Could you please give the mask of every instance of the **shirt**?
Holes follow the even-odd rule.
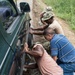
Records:
[[[49,25],[50,28],[54,29],[56,34],[63,34],[64,36],[64,33],[60,24],[55,20],[54,20],[52,24]]]
[[[60,34],[64,35],[63,29],[62,28],[60,24],[54,19],[53,23],[48,26],[49,27],[53,29],[54,29],[56,34]],[[39,20],[39,25],[42,26],[44,24],[40,21]]]
[[[75,62],[75,48],[74,47],[64,35],[60,34],[55,34],[50,43],[51,49],[51,55],[53,56],[57,56],[60,61],[63,62],[67,62],[65,63],[71,62]]]
[[[45,51],[43,51],[43,55],[39,58],[37,58],[35,59],[37,63],[39,69],[42,75],[63,75],[63,71],[60,66],[57,65],[57,64],[46,51],[47,50],[42,49]]]

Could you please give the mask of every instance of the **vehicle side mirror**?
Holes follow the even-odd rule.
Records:
[[[25,2],[21,2],[20,4],[20,8],[22,12],[30,12],[30,8],[29,4]]]

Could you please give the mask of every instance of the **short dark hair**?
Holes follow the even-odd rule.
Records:
[[[50,28],[46,28],[43,33],[43,35],[54,34],[55,34],[55,33],[54,29]]]

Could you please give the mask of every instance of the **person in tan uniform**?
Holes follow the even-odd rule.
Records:
[[[36,63],[28,65],[23,66],[26,68],[29,68],[34,69],[35,68],[39,68],[40,71],[42,75],[63,75],[63,69],[62,71],[61,67],[59,67],[55,61],[54,61],[50,55],[48,55],[48,54],[41,44],[35,44],[32,49],[33,50],[29,50],[28,46],[29,45],[25,44],[24,49],[25,52],[30,55],[34,57],[36,62]]]
[[[30,31],[31,34],[40,35],[42,35],[45,29],[49,27],[54,29],[55,33],[58,34],[63,34],[64,36],[64,34],[63,30],[61,26],[54,18],[54,14],[51,12],[45,12],[42,17],[43,18],[41,18],[43,25],[38,28],[31,28]]]
[[[40,18],[39,25],[43,25],[42,20],[43,14],[47,12],[52,13],[53,13],[53,10],[51,6],[47,6],[40,15]]]

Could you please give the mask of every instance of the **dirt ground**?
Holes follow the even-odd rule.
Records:
[[[38,23],[40,14],[42,11],[46,6],[42,1],[43,0],[33,0],[33,24],[34,28],[39,27]],[[60,23],[62,27],[66,37],[70,40],[70,41],[75,47],[75,33],[70,29],[68,24],[63,20],[59,18],[55,17],[56,20]],[[41,36],[35,36],[34,39],[35,42],[38,41],[44,42],[46,40]],[[38,39],[35,39],[36,38]]]

